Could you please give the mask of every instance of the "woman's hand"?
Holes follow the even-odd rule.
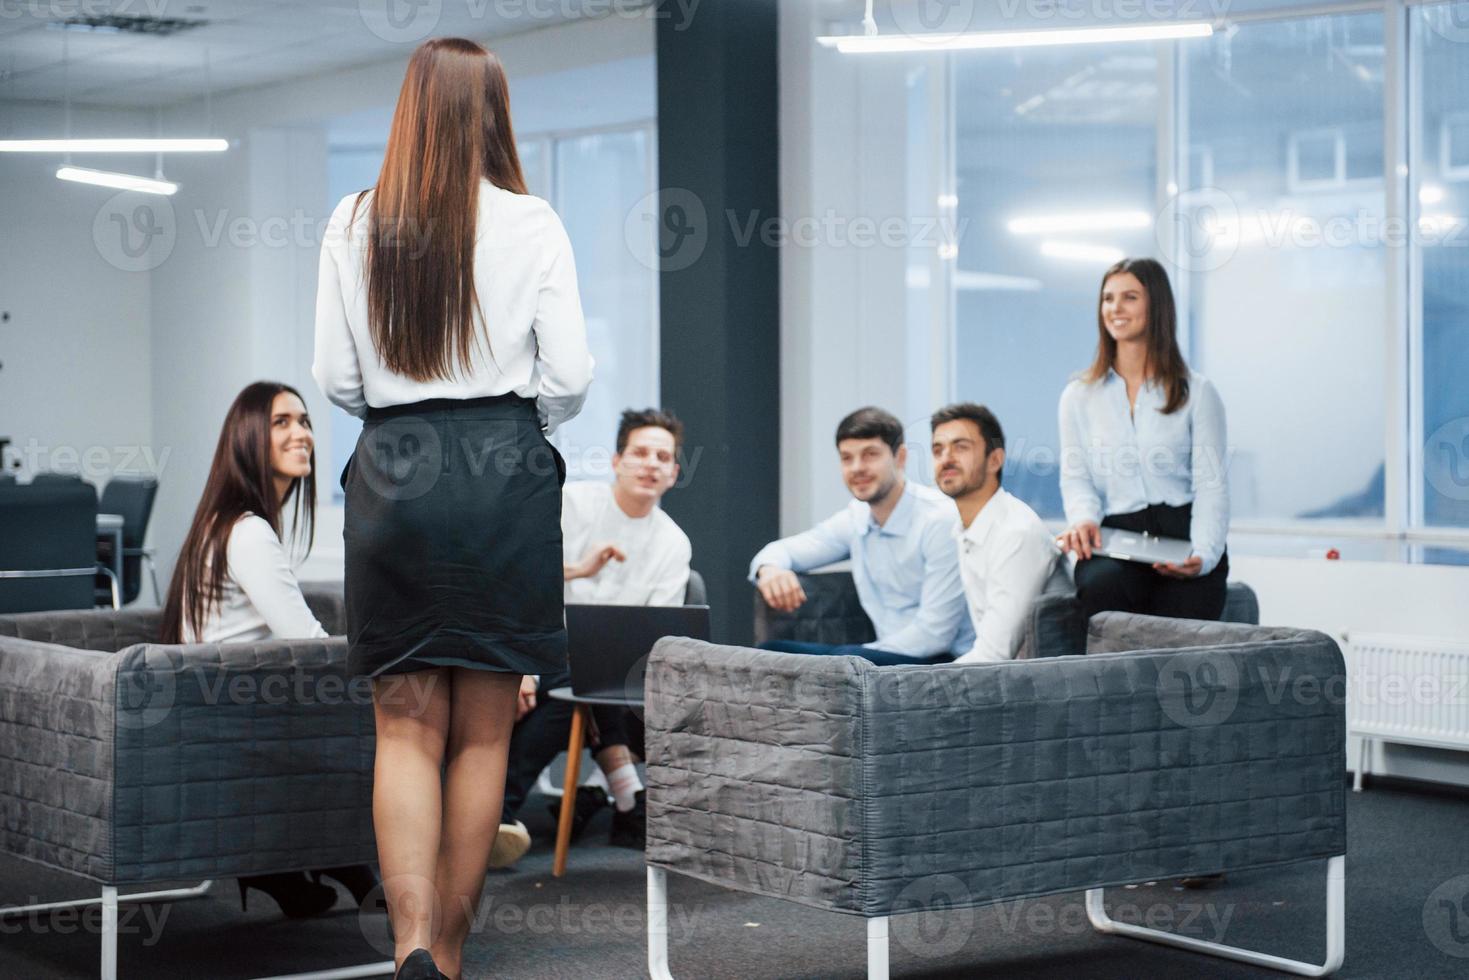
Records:
[[[537,678],[532,675],[523,675],[517,700],[516,721],[518,722],[536,707],[537,701],[536,697],[538,686]]]
[[[1188,579],[1198,576],[1202,567],[1202,558],[1198,556],[1191,556],[1182,563],[1154,563],[1152,567],[1156,572],[1167,577],[1178,579]]]
[[[1082,561],[1092,558],[1092,549],[1101,546],[1100,526],[1092,521],[1082,521],[1072,526],[1056,539],[1058,544],[1064,552],[1075,552]]]

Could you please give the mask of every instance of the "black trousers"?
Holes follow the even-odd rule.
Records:
[[[543,769],[561,752],[566,751],[575,705],[551,698],[545,693],[555,688],[570,685],[569,671],[541,676],[536,707],[514,726],[509,748],[502,823],[512,822]],[[595,750],[618,745],[628,746],[640,758],[644,755],[642,723],[630,709],[615,706],[590,705],[592,731],[588,737],[588,745]]]
[[[1075,568],[1077,595],[1084,616],[1088,619],[1097,612],[1111,610],[1188,619],[1219,620],[1225,607],[1228,560],[1227,552],[1209,574],[1189,579],[1177,579],[1159,574],[1146,564],[1098,556],[1078,562]],[[1158,504],[1133,513],[1107,516],[1101,526],[1185,539],[1190,537],[1191,505],[1173,506]]]

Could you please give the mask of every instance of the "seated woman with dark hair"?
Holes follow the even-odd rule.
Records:
[[[314,443],[309,416],[298,392],[286,384],[261,381],[246,386],[228,410],[203,493],[175,567],[163,613],[161,640],[165,643],[218,643],[324,637],[328,635],[305,602],[281,538],[281,517],[288,503],[294,503],[293,540],[305,539],[309,551],[315,514]],[[269,894],[288,917],[304,917],[325,913],[336,901],[336,890],[319,879],[329,876],[345,885],[361,905],[378,885],[377,876],[368,865],[314,871],[315,882],[301,872],[239,878],[242,908],[251,887]]]

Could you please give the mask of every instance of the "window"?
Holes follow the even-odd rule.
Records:
[[[1186,350],[1192,366],[1217,385],[1228,412],[1232,516],[1240,521],[1353,520],[1379,524],[1384,516],[1385,460],[1388,244],[1384,240],[1386,200],[1383,183],[1383,21],[1380,13],[1243,24],[1206,41],[1179,45],[1186,102],[1178,156],[1189,160],[1196,145],[1210,148],[1212,189],[1184,173],[1178,208],[1186,226],[1202,236],[1177,248],[1175,280],[1188,327]]]
[[[1422,283],[1421,374],[1422,449],[1422,517],[1428,526],[1469,527],[1469,384],[1464,383],[1469,371],[1469,117],[1463,110],[1469,100],[1469,31],[1469,2],[1423,7],[1414,13],[1422,58],[1420,171],[1415,194]]]
[[[985,403],[997,414],[1008,438],[1004,486],[1048,518],[1062,518],[1058,470],[1057,404],[1069,376],[1090,364],[1097,342],[1097,299],[1101,274],[1116,259],[1159,252],[1153,229],[1158,104],[1158,60],[1151,47],[1129,45],[1066,49],[1044,48],[996,56],[988,51],[954,55],[952,63],[956,144],[957,229],[962,229],[953,277],[957,398]]]

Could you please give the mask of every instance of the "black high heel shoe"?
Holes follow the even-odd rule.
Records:
[[[439,971],[429,951],[421,947],[411,952],[400,967],[395,975],[394,980],[449,980],[444,974]]]
[[[360,908],[373,912],[386,913],[385,900],[381,890],[381,880],[370,865],[356,865],[315,870],[308,873],[309,877],[319,885],[322,878],[330,878],[340,883],[350,892]]]
[[[335,889],[323,884],[311,882],[303,873],[296,872],[242,877],[237,880],[243,911],[247,911],[247,891],[252,888],[262,891],[275,901],[284,915],[291,918],[304,918],[317,916],[326,912],[335,904],[337,897]]]

